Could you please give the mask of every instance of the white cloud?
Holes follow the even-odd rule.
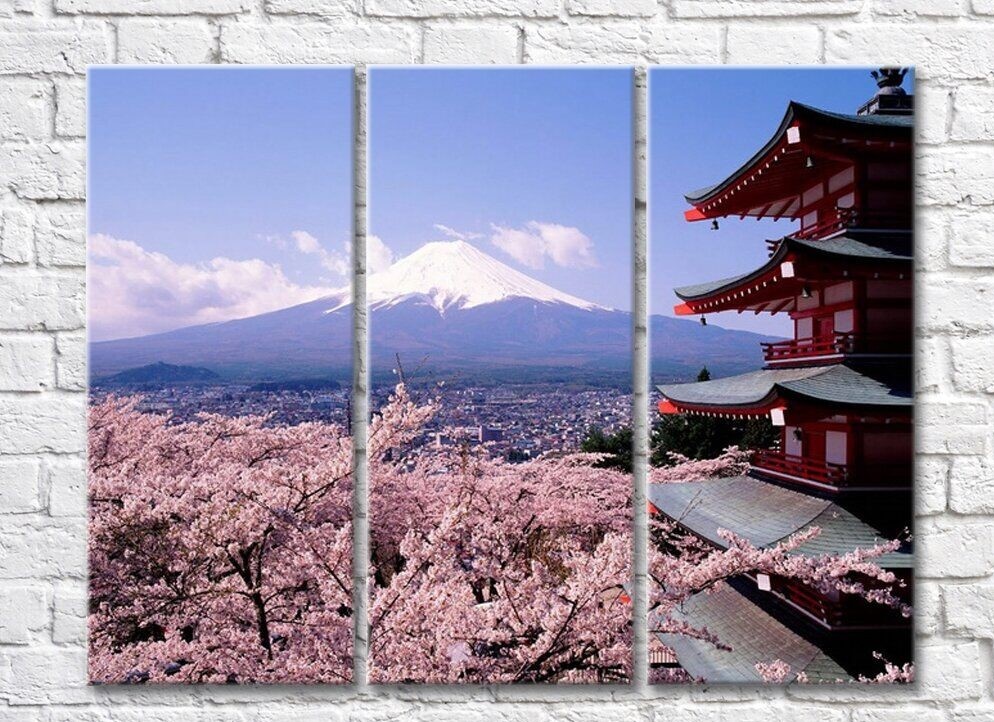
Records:
[[[145,250],[136,243],[97,233],[89,238],[90,271],[88,285],[91,312],[89,329],[94,340],[144,335],[197,324],[223,321],[255,315],[306,302],[330,293],[335,289],[319,286],[301,286],[290,281],[279,266],[256,259],[241,260],[219,257],[197,264],[177,263],[164,254]]]
[[[368,235],[366,246],[366,259],[367,269],[369,273],[375,273],[384,270],[394,263],[394,252],[383,242],[381,238],[375,235]]]
[[[513,228],[492,224],[491,243],[525,266],[535,269],[543,268],[547,258],[559,266],[570,268],[592,268],[600,265],[593,252],[593,241],[577,228],[553,223],[530,221],[520,228]]]
[[[457,230],[442,224],[434,224],[434,228],[442,233],[446,236],[453,239],[466,241],[478,239],[484,236],[480,233],[459,231]]]
[[[321,264],[325,269],[346,279],[350,272],[350,260],[349,243],[344,244],[344,252],[329,251],[323,247],[316,237],[306,231],[300,230],[293,230],[290,235],[298,251],[304,254],[317,256]]]

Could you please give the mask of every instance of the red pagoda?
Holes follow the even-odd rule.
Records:
[[[791,102],[776,133],[743,165],[717,184],[688,194],[687,221],[714,223],[727,217],[787,219],[798,223],[794,233],[767,243],[770,258],[761,266],[735,277],[676,289],[678,315],[702,315],[726,310],[789,315],[795,335],[788,341],[763,344],[765,367],[751,373],[701,382],[660,386],[659,412],[727,418],[768,417],[780,433],[775,448],[755,452],[747,475],[728,479],[649,486],[650,512],[666,516],[688,532],[718,547],[724,544],[716,530],[726,528],[762,547],[816,524],[823,531],[800,550],[807,554],[843,553],[902,536],[912,519],[912,172],[913,98],[901,89],[904,70],[885,69],[875,74],[880,92],[854,114],[831,112]],[[873,651],[898,664],[911,660],[911,622],[892,610],[848,595],[828,595],[786,579],[741,577],[720,593],[695,597],[682,612],[731,643],[732,650],[720,650],[696,640],[659,635],[691,676],[712,681],[760,681],[753,663],[782,658],[813,681],[878,674],[883,668]],[[910,584],[912,561],[910,544],[878,561]]]

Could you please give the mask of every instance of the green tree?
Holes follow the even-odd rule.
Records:
[[[628,472],[632,472],[633,440],[633,432],[630,426],[623,427],[613,434],[607,435],[598,427],[593,426],[588,429],[587,435],[581,444],[581,451],[589,453],[598,453],[608,455],[595,465],[602,468],[613,468]]]

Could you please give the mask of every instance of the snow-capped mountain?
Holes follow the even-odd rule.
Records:
[[[603,307],[555,289],[512,268],[463,241],[429,243],[367,280],[370,363],[373,379],[388,377],[397,355],[437,377],[455,373],[465,379],[553,379],[565,381],[628,379],[631,360],[631,313]],[[228,378],[253,379],[326,375],[348,383],[353,351],[351,289],[343,289],[324,298],[253,317],[186,328],[150,336],[97,343],[91,345],[91,373],[95,379],[127,369],[159,362],[205,367]],[[651,322],[653,368],[676,374],[696,373],[705,358],[714,372],[737,371],[759,366],[761,336],[657,316]]]
[[[370,276],[367,283],[367,301],[373,311],[420,296],[441,313],[451,308],[466,309],[516,298],[526,298],[536,301],[565,304],[588,310],[607,310],[597,305],[558,290],[526,275],[495,259],[465,241],[458,240],[449,242],[430,242],[395,263],[385,270]]]

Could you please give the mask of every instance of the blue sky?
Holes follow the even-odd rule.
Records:
[[[720,221],[720,230],[712,231],[708,222],[687,223],[682,212],[689,207],[682,194],[723,180],[766,142],[779,125],[790,99],[836,112],[853,112],[877,90],[868,68],[822,69],[724,69],[654,68],[650,70],[650,216],[650,313],[670,315],[677,300],[671,288],[736,275],[761,265],[768,258],[764,239],[784,236],[797,227],[796,222],[729,218]],[[791,325],[786,315],[725,313],[711,315],[709,321],[717,325],[791,336]],[[914,78],[909,74],[903,86],[911,93]]]
[[[347,283],[352,217],[352,70],[348,68],[271,69],[138,69],[100,68],[89,72],[89,214],[92,335],[97,339],[128,335],[251,313],[286,300],[285,306]],[[254,289],[235,289],[234,282],[239,275]]]
[[[631,110],[631,69],[446,69],[372,68],[369,80],[369,229],[399,258],[430,241],[456,237],[435,226],[444,226],[500,260],[555,287],[603,305],[628,310],[631,306],[632,125]]]

